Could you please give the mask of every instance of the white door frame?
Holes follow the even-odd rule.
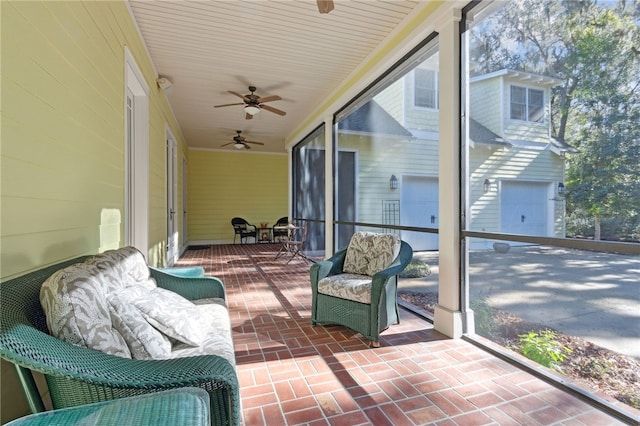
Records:
[[[183,154],[183,158],[182,163],[183,163],[182,174],[182,237],[183,249],[188,245],[188,180],[188,169],[187,158]]]
[[[138,66],[128,48],[125,46],[124,58],[125,62],[125,121],[125,160],[124,239],[125,245],[130,245],[139,249],[143,254],[147,255],[148,249],[149,186],[149,102],[148,97],[149,89]]]
[[[171,267],[178,257],[178,246],[179,242],[177,228],[177,143],[170,129],[167,124],[165,131],[166,137],[166,193],[167,197],[166,201],[167,223],[166,264]]]

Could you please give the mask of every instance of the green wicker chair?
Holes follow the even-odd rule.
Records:
[[[86,259],[82,257],[38,270],[0,284],[0,357],[14,364],[32,413],[44,411],[44,404],[35,384],[32,371],[41,373],[45,376],[54,409],[68,407],[182,387],[197,387],[205,389],[210,397],[212,425],[240,425],[240,406],[239,385],[235,369],[226,359],[215,355],[208,355],[162,360],[142,360],[126,359],[70,344],[49,335],[44,314],[39,301],[39,293],[42,283],[57,270]],[[225,298],[224,284],[216,278],[187,278],[168,274],[150,267],[152,276],[159,286],[178,293],[190,300],[216,297]]]
[[[379,333],[393,324],[399,323],[397,300],[397,274],[403,271],[412,259],[413,251],[408,243],[401,241],[399,254],[389,267],[376,273],[371,280],[371,304],[363,303],[331,295],[323,294],[318,291],[318,283],[323,278],[343,273],[343,267],[345,260],[347,248],[340,250],[329,259],[312,265],[310,271],[310,275],[312,290],[312,325],[323,324],[337,324],[345,326],[360,333],[371,342],[372,347],[379,347]]]

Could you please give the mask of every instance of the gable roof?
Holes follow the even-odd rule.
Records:
[[[479,123],[475,120],[471,118],[469,124],[469,139],[474,143],[497,146],[512,146],[512,144],[506,141],[506,140]]]
[[[365,104],[339,122],[338,127],[339,130],[372,134],[379,134],[391,136],[412,137],[413,135],[388,113],[373,100],[371,100]]]
[[[578,152],[578,150],[569,144],[564,141],[559,140],[555,138],[551,137],[550,140],[550,144],[555,147],[561,151],[565,151],[567,152],[574,153]]]

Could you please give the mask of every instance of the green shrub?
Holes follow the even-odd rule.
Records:
[[[405,278],[419,278],[429,276],[431,272],[429,265],[425,262],[421,260],[414,258],[407,266],[399,275],[400,277]]]
[[[534,332],[530,332],[526,334],[519,335],[520,341],[520,349],[523,355],[532,360],[542,365],[557,371],[561,371],[560,364],[572,350],[562,345],[555,340],[556,334],[550,330],[544,330],[539,333]]]
[[[475,333],[487,338],[492,338],[497,327],[497,324],[493,314],[493,308],[490,306],[486,297],[478,295],[478,296],[471,299],[469,305],[474,314],[475,328]]]

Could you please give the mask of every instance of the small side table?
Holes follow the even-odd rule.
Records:
[[[209,396],[204,389],[188,387],[95,403],[32,414],[9,422],[5,426],[49,426],[53,425],[76,426],[118,426],[125,425],[148,426],[210,426]]]
[[[272,237],[271,233],[272,229],[268,227],[268,223],[264,222],[265,223],[260,223],[259,227],[257,227],[257,233],[258,237],[257,242],[260,243],[268,243],[272,242]]]

